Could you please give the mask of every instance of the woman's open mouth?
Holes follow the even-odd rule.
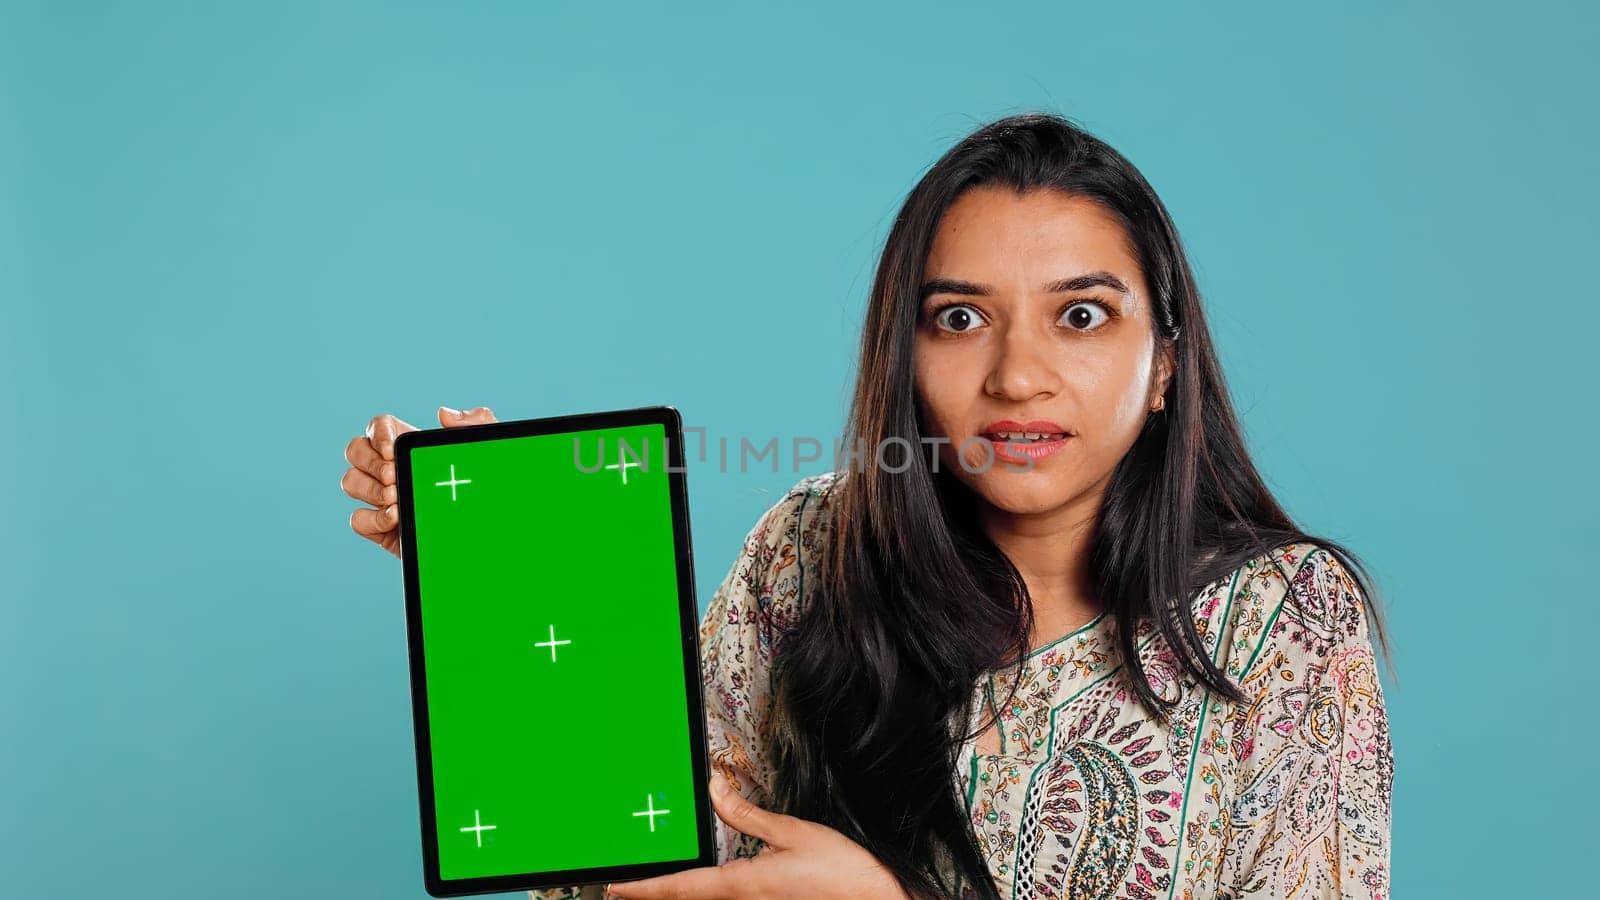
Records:
[[[1033,443],[1054,441],[1063,439],[1067,436],[1065,432],[994,432],[984,434],[983,436],[997,443],[1010,441],[1019,443],[1024,442]]]
[[[987,425],[980,435],[991,443],[996,459],[1003,462],[1027,465],[1054,454],[1063,448],[1072,434],[1054,422],[1039,420],[1023,423],[1006,420]]]

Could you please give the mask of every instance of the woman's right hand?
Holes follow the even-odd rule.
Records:
[[[341,486],[346,495],[370,505],[354,510],[349,523],[356,533],[376,543],[395,556],[401,556],[394,447],[395,440],[400,434],[418,429],[392,415],[378,415],[368,423],[364,434],[350,440],[344,456],[351,466],[341,478]],[[441,427],[453,427],[492,423],[497,421],[488,407],[478,407],[464,412],[441,406],[438,413]]]

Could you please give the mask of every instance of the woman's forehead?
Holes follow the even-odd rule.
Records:
[[[926,264],[924,279],[949,278],[991,285],[999,292],[1035,292],[1056,281],[1098,271],[1114,273],[1137,295],[1143,295],[1143,278],[1125,230],[1116,216],[1094,201],[1052,190],[1036,190],[1020,195],[1010,189],[985,187],[968,190],[947,209],[939,224]]]

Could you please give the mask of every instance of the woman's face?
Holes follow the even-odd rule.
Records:
[[[1171,352],[1157,353],[1145,280],[1120,222],[1094,202],[1053,190],[1035,190],[1021,196],[1007,188],[979,187],[965,191],[941,218],[926,265],[915,348],[917,399],[928,437],[941,437],[940,463],[996,508],[1014,514],[1043,514],[1091,500],[1096,509],[1109,475],[1133,443],[1151,409],[1165,389],[1171,369]],[[1050,432],[1043,441],[1019,434],[1008,451],[1002,432]]]

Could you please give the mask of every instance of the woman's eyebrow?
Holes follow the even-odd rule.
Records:
[[[1078,291],[1093,287],[1107,287],[1126,295],[1131,293],[1122,280],[1107,271],[1097,271],[1055,281],[1045,286],[1045,292],[1054,293]],[[919,298],[924,300],[931,295],[943,293],[976,296],[988,296],[992,290],[988,285],[950,278],[935,278],[924,283],[920,290]]]

